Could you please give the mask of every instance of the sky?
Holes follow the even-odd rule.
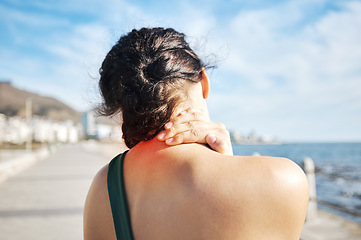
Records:
[[[100,101],[97,86],[99,68],[104,57],[120,36],[135,28],[146,27],[171,27],[186,34],[191,46],[206,63],[218,66],[208,72],[211,83],[211,91],[208,103],[211,119],[216,122],[222,122],[231,130],[246,134],[254,131],[260,135],[274,137],[287,141],[341,142],[361,140],[361,1],[335,0],[298,0],[293,1],[277,0],[185,0],[181,1],[163,0],[158,1],[140,0],[51,0],[0,0],[0,80],[11,80],[14,86],[43,95],[54,97],[80,111],[87,111]]]

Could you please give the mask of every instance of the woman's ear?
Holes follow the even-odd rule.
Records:
[[[202,68],[201,72],[202,76],[202,80],[200,81],[202,86],[203,98],[206,99],[208,98],[209,93],[210,89],[210,85],[209,80],[204,68]]]

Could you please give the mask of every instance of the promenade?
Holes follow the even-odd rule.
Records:
[[[0,240],[18,240],[22,239],[33,240],[53,240],[62,239],[71,240],[82,239],[82,215],[85,198],[93,177],[99,169],[111,159],[110,154],[106,157],[98,151],[89,151],[97,147],[79,145],[62,147],[46,158],[37,162],[28,168],[0,183]],[[301,240],[352,240],[361,239],[361,226],[329,213],[319,212],[318,218],[306,223]]]
[[[95,152],[86,151],[82,146],[67,146],[61,148],[46,158],[37,162],[28,168],[0,183],[0,240],[18,240],[22,239],[33,240],[68,240],[83,239],[82,231],[83,223],[82,217],[84,201],[92,180],[97,171],[106,164],[109,159]]]

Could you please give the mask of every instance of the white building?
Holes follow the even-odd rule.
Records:
[[[8,142],[14,144],[21,144],[25,143],[29,139],[36,142],[45,143],[53,143],[57,142],[66,143],[74,143],[79,141],[81,129],[81,125],[74,123],[70,120],[62,122],[54,122],[51,120],[35,116],[29,122],[25,119],[18,117],[7,117],[0,113],[0,143]]]
[[[84,129],[84,133],[86,137],[95,138],[97,137],[97,130],[95,114],[93,111],[90,111],[83,113],[82,120],[82,124]]]

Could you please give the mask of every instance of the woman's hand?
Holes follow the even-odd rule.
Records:
[[[198,111],[193,109],[187,109],[179,114],[176,118],[171,119],[168,123],[165,124],[165,130],[159,133],[157,137],[159,141],[164,141],[168,145],[175,145],[183,143],[206,143],[214,150],[220,153],[228,155],[233,155],[233,152],[229,133],[225,127],[224,124],[211,122]]]

